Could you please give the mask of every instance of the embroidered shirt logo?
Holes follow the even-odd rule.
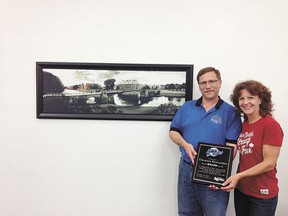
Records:
[[[222,124],[222,118],[220,116],[216,115],[215,115],[211,117],[211,122],[215,124]]]

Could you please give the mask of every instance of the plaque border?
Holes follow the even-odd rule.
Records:
[[[225,177],[225,180],[227,180],[231,174],[232,169],[232,165],[234,152],[234,147],[225,145],[208,143],[203,142],[199,142],[198,145],[196,160],[195,161],[192,172],[191,181],[198,183],[210,185],[220,186],[221,188],[222,184],[214,181],[205,180],[198,178],[195,177],[197,170],[199,158],[198,155],[200,155],[200,153],[202,146],[207,146],[216,147],[222,149],[229,149],[229,155],[227,169]]]

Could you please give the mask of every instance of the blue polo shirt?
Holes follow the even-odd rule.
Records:
[[[219,97],[218,103],[207,112],[202,105],[202,96],[200,99],[186,102],[181,106],[175,115],[172,121],[170,126],[170,130],[179,132],[182,136],[188,143],[192,144],[195,150],[197,151],[198,143],[200,142],[211,143],[215,144],[226,145],[226,142],[237,143],[237,139],[241,131],[242,122],[240,117],[233,106],[224,101]],[[190,158],[188,157],[184,148],[180,147],[180,151],[182,156],[185,161],[190,162]]]

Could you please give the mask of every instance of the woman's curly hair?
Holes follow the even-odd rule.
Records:
[[[244,117],[245,122],[247,120],[247,116],[241,110],[239,104],[239,99],[241,95],[241,90],[247,90],[250,94],[254,96],[258,96],[261,100],[260,110],[259,113],[264,118],[267,114],[272,115],[273,108],[272,99],[272,95],[270,90],[260,82],[258,81],[252,80],[248,80],[236,84],[231,95],[230,94],[230,99],[234,105],[241,116],[245,116]]]

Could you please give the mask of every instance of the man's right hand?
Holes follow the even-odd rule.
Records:
[[[194,165],[195,157],[197,154],[197,153],[194,149],[193,145],[189,143],[186,142],[179,132],[171,130],[169,132],[170,139],[176,144],[184,148],[187,154],[191,160]]]
[[[197,154],[197,153],[194,148],[193,145],[192,145],[188,143],[182,147],[185,149],[185,150],[187,154],[191,160],[194,165],[195,158]]]

